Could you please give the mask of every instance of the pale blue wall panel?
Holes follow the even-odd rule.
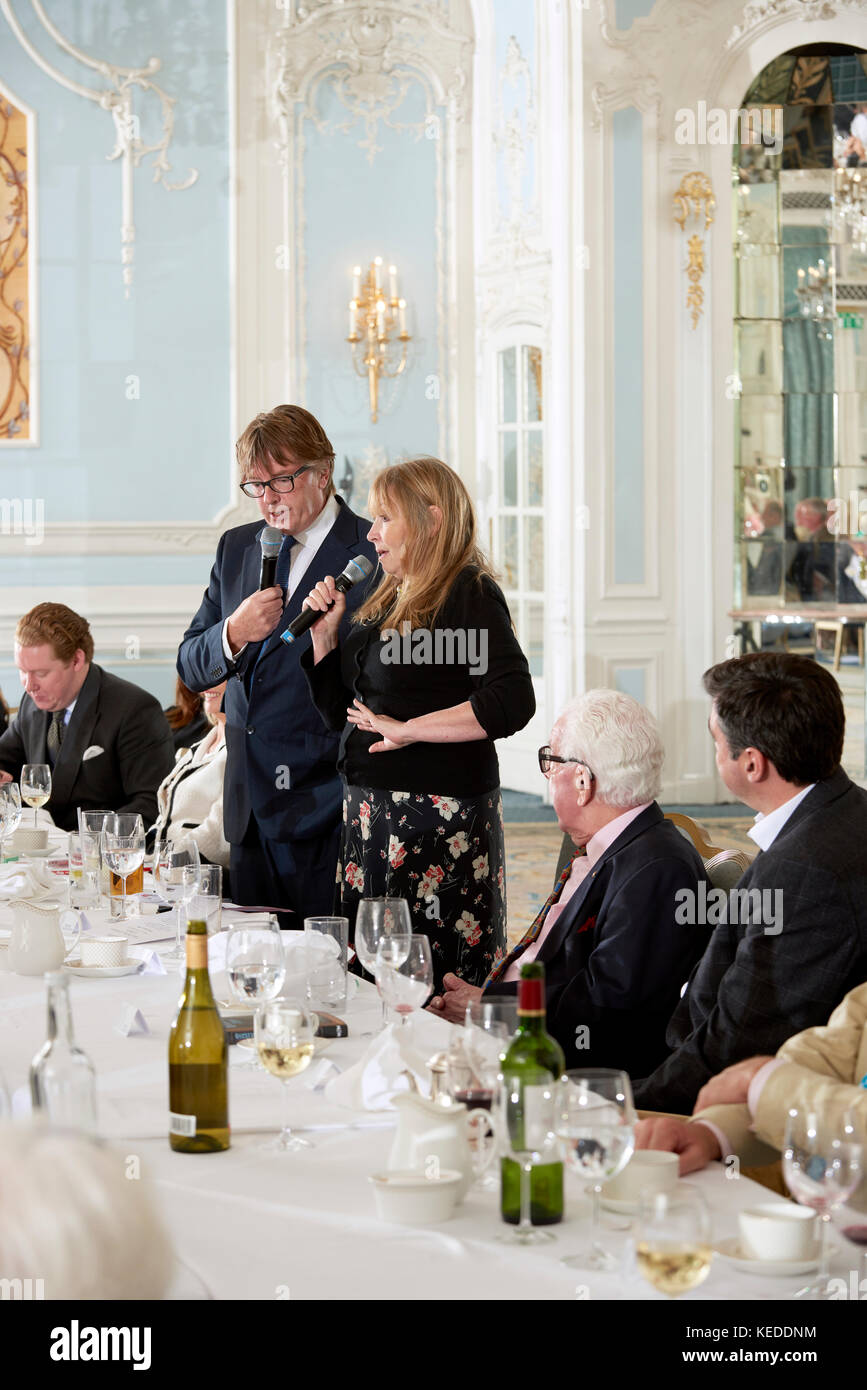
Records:
[[[643,668],[633,667],[619,667],[614,667],[615,689],[632,697],[640,703],[646,704],[646,684],[645,679],[646,673]]]
[[[635,108],[629,107],[613,113],[613,208],[612,212],[613,258],[613,394],[614,488],[613,492],[614,578],[616,584],[640,584],[645,580],[644,528],[643,389],[643,253],[642,116]]]

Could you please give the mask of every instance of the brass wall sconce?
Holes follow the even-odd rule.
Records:
[[[378,416],[380,379],[394,378],[402,374],[407,364],[407,345],[411,340],[406,330],[406,300],[398,295],[397,268],[389,265],[389,288],[387,294],[382,284],[383,274],[383,257],[376,257],[370,264],[365,280],[362,285],[360,265],[353,268],[353,291],[349,306],[349,335],[347,340],[351,346],[354,367],[357,374],[368,379],[371,420],[376,423]],[[363,344],[363,356],[359,351],[359,344]]]
[[[674,219],[685,233],[688,218],[704,218],[704,232],[712,225],[716,202],[709,179],[701,171],[693,171],[684,176],[674,197]],[[688,237],[688,261],[686,269],[689,286],[687,294],[687,307],[692,316],[692,329],[696,327],[703,310],[703,290],[701,284],[705,266],[703,237],[696,232]]]

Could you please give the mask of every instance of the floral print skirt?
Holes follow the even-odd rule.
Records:
[[[337,870],[340,913],[348,917],[353,940],[356,908],[361,898],[391,896],[408,900],[414,932],[430,937],[436,992],[441,990],[443,977],[449,971],[470,984],[481,985],[504,954],[506,939],[505,863],[502,805],[499,789],[471,798],[361,788],[345,786],[341,851]]]

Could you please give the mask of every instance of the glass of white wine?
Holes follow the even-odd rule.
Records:
[[[22,814],[21,798],[18,784],[11,782],[0,786],[0,864],[3,858],[3,842],[7,835],[13,833],[19,826]]]
[[[666,1193],[644,1194],[640,1200],[635,1249],[638,1268],[643,1277],[661,1292],[670,1297],[677,1297],[699,1286],[706,1279],[711,1267],[710,1216],[707,1205],[699,1192],[681,1187],[676,1194]]]
[[[278,999],[265,1002],[255,1015],[254,1026],[255,1039],[258,1055],[265,1069],[283,1083],[285,1095],[285,1119],[278,1140],[266,1147],[286,1153],[313,1146],[308,1141],[293,1133],[289,1122],[291,1102],[288,1083],[309,1066],[313,1056],[317,1018],[307,1008],[305,1003],[296,999]]]
[[[50,766],[46,764],[24,764],[21,771],[20,784],[21,798],[34,809],[34,828],[36,828],[38,808],[47,803],[51,795],[52,783]]]

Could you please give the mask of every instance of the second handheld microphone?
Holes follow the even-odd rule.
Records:
[[[335,587],[341,593],[345,593],[357,583],[369,576],[374,567],[372,563],[367,557],[360,555],[349,562],[341,573],[335,580]],[[281,635],[281,640],[288,645],[292,643],[305,632],[323,615],[319,610],[308,608],[301,611]]]

